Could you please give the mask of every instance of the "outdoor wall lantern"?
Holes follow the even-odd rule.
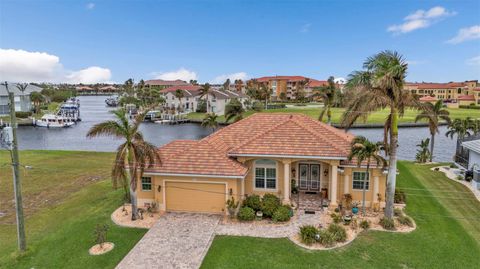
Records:
[[[339,173],[343,174],[344,172],[344,168],[343,167],[339,167],[338,170]]]
[[[232,195],[233,193],[233,191],[231,187],[229,190],[229,195]]]
[[[324,176],[328,176],[328,169],[325,169],[324,172]]]
[[[292,177],[295,177],[296,173],[296,169],[294,168],[291,169]]]
[[[157,189],[158,192],[161,192],[162,186],[160,184]]]

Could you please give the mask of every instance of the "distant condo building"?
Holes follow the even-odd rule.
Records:
[[[477,80],[470,80],[472,81],[459,82],[437,83],[429,83],[423,82],[419,83],[415,82],[409,82],[405,84],[404,88],[419,96],[421,101],[426,102],[435,102],[438,100],[443,100],[448,106],[469,105],[480,105],[480,86]]]
[[[160,90],[161,90],[174,86],[187,86],[192,84],[185,82],[187,81],[179,80],[168,80],[156,79],[154,80],[147,80],[145,81],[145,85],[152,88],[156,88]]]
[[[266,76],[264,77],[257,78],[249,81],[250,83],[254,81],[272,90],[272,95],[271,93],[272,100],[278,100],[284,98],[288,100],[293,100],[297,98],[297,92],[302,90],[305,97],[311,97],[313,93],[314,88],[328,85],[328,82],[325,80],[318,80],[302,76]]]

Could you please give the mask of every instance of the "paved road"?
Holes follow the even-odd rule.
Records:
[[[177,268],[199,268],[204,257],[207,252],[215,233],[215,229],[220,220],[220,216],[216,215],[185,213],[168,213],[159,219],[157,223],[153,226],[137,244],[124,258],[117,266],[118,269],[141,269],[160,268],[164,269]]]

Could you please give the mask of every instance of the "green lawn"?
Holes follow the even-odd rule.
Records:
[[[363,233],[348,246],[329,251],[308,251],[295,245],[287,239],[267,239],[246,237],[224,236],[217,236],[214,240],[210,249],[203,263],[201,268],[471,268],[478,267],[480,248],[480,204],[465,187],[446,178],[439,172],[429,171],[430,166],[421,166],[406,162],[399,162],[400,173],[397,183],[399,188],[403,188],[408,193],[406,213],[414,218],[418,226],[414,232],[406,234],[371,231]]]
[[[318,107],[300,106],[291,108],[277,109],[264,110],[261,112],[276,113],[280,112],[287,113],[302,113],[317,120],[320,113],[320,108]],[[451,118],[464,118],[469,117],[476,118],[480,118],[480,110],[474,109],[448,109],[450,113]],[[383,124],[388,114],[388,110],[382,110],[371,114],[365,123],[378,124]],[[404,117],[400,118],[399,123],[411,123],[415,121],[415,118],[419,111],[411,110],[407,110]],[[344,108],[332,108],[332,123],[339,123],[341,118],[342,113],[344,112]],[[204,113],[197,113],[196,112],[188,114],[188,118],[198,120],[204,118]],[[218,120],[223,123],[225,120],[224,116],[219,116]],[[244,116],[248,116],[254,113],[254,111],[247,111]],[[326,118],[323,119],[326,121]]]
[[[110,214],[121,204],[122,194],[121,190],[112,190],[109,174],[110,168],[114,155],[110,153],[52,151],[22,151],[20,155],[22,164],[32,166],[32,169],[22,171],[24,201],[26,216],[26,225],[28,252],[20,257],[16,251],[16,229],[14,224],[12,202],[13,198],[10,167],[2,164],[9,163],[7,151],[0,151],[0,211],[7,211],[7,216],[0,218],[0,268],[113,268],[128,252],[145,233],[145,229],[122,228],[113,224],[110,219]],[[93,244],[93,232],[96,224],[109,224],[108,240],[115,243],[115,249],[107,254],[99,256],[90,256],[87,251]]]

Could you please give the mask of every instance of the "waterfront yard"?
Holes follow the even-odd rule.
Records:
[[[480,249],[480,204],[468,190],[462,185],[449,180],[439,172],[429,171],[432,166],[418,165],[406,162],[399,162],[400,173],[397,183],[407,194],[407,214],[414,218],[418,226],[416,230],[409,234],[394,233],[371,231],[361,234],[351,245],[330,251],[308,251],[297,246],[287,239],[269,239],[245,237],[223,236],[216,236],[201,268],[365,268],[473,268],[478,266]]]
[[[280,109],[275,109],[263,110],[262,112],[276,113],[280,112],[289,113],[302,113],[307,115],[317,120],[321,109],[320,107],[302,106],[297,107],[292,107]],[[456,118],[462,118],[470,117],[474,119],[480,118],[480,110],[476,109],[462,109],[448,109],[450,113],[450,117],[453,119]],[[383,124],[386,118],[389,113],[389,110],[382,110],[371,114],[368,118],[364,123],[373,124]],[[398,120],[401,123],[413,123],[418,112],[419,111],[413,110],[407,110],[404,116]],[[344,112],[344,108],[332,108],[332,123],[340,123],[342,113]],[[189,119],[200,120],[204,118],[204,113],[198,113],[194,112],[187,115]],[[255,113],[254,111],[247,111],[244,115],[245,117]],[[225,120],[224,116],[219,116],[218,118],[219,122],[224,122]],[[323,120],[326,121],[326,114]],[[359,121],[360,124],[364,122]]]
[[[20,256],[16,251],[16,229],[14,224],[13,191],[9,161],[9,155],[7,151],[0,151],[0,211],[5,212],[6,216],[0,218],[0,268],[113,268],[128,252],[143,235],[147,231],[143,229],[123,228],[114,225],[110,219],[110,215],[122,202],[122,190],[112,190],[109,174],[114,155],[113,153],[51,151],[22,151],[20,155],[21,163],[32,167],[32,169],[22,169],[22,182],[26,220],[26,225],[28,252]],[[94,243],[94,229],[97,224],[108,224],[110,228],[108,232],[108,240],[115,243],[114,250],[104,255],[98,256],[90,256],[87,251]]]

